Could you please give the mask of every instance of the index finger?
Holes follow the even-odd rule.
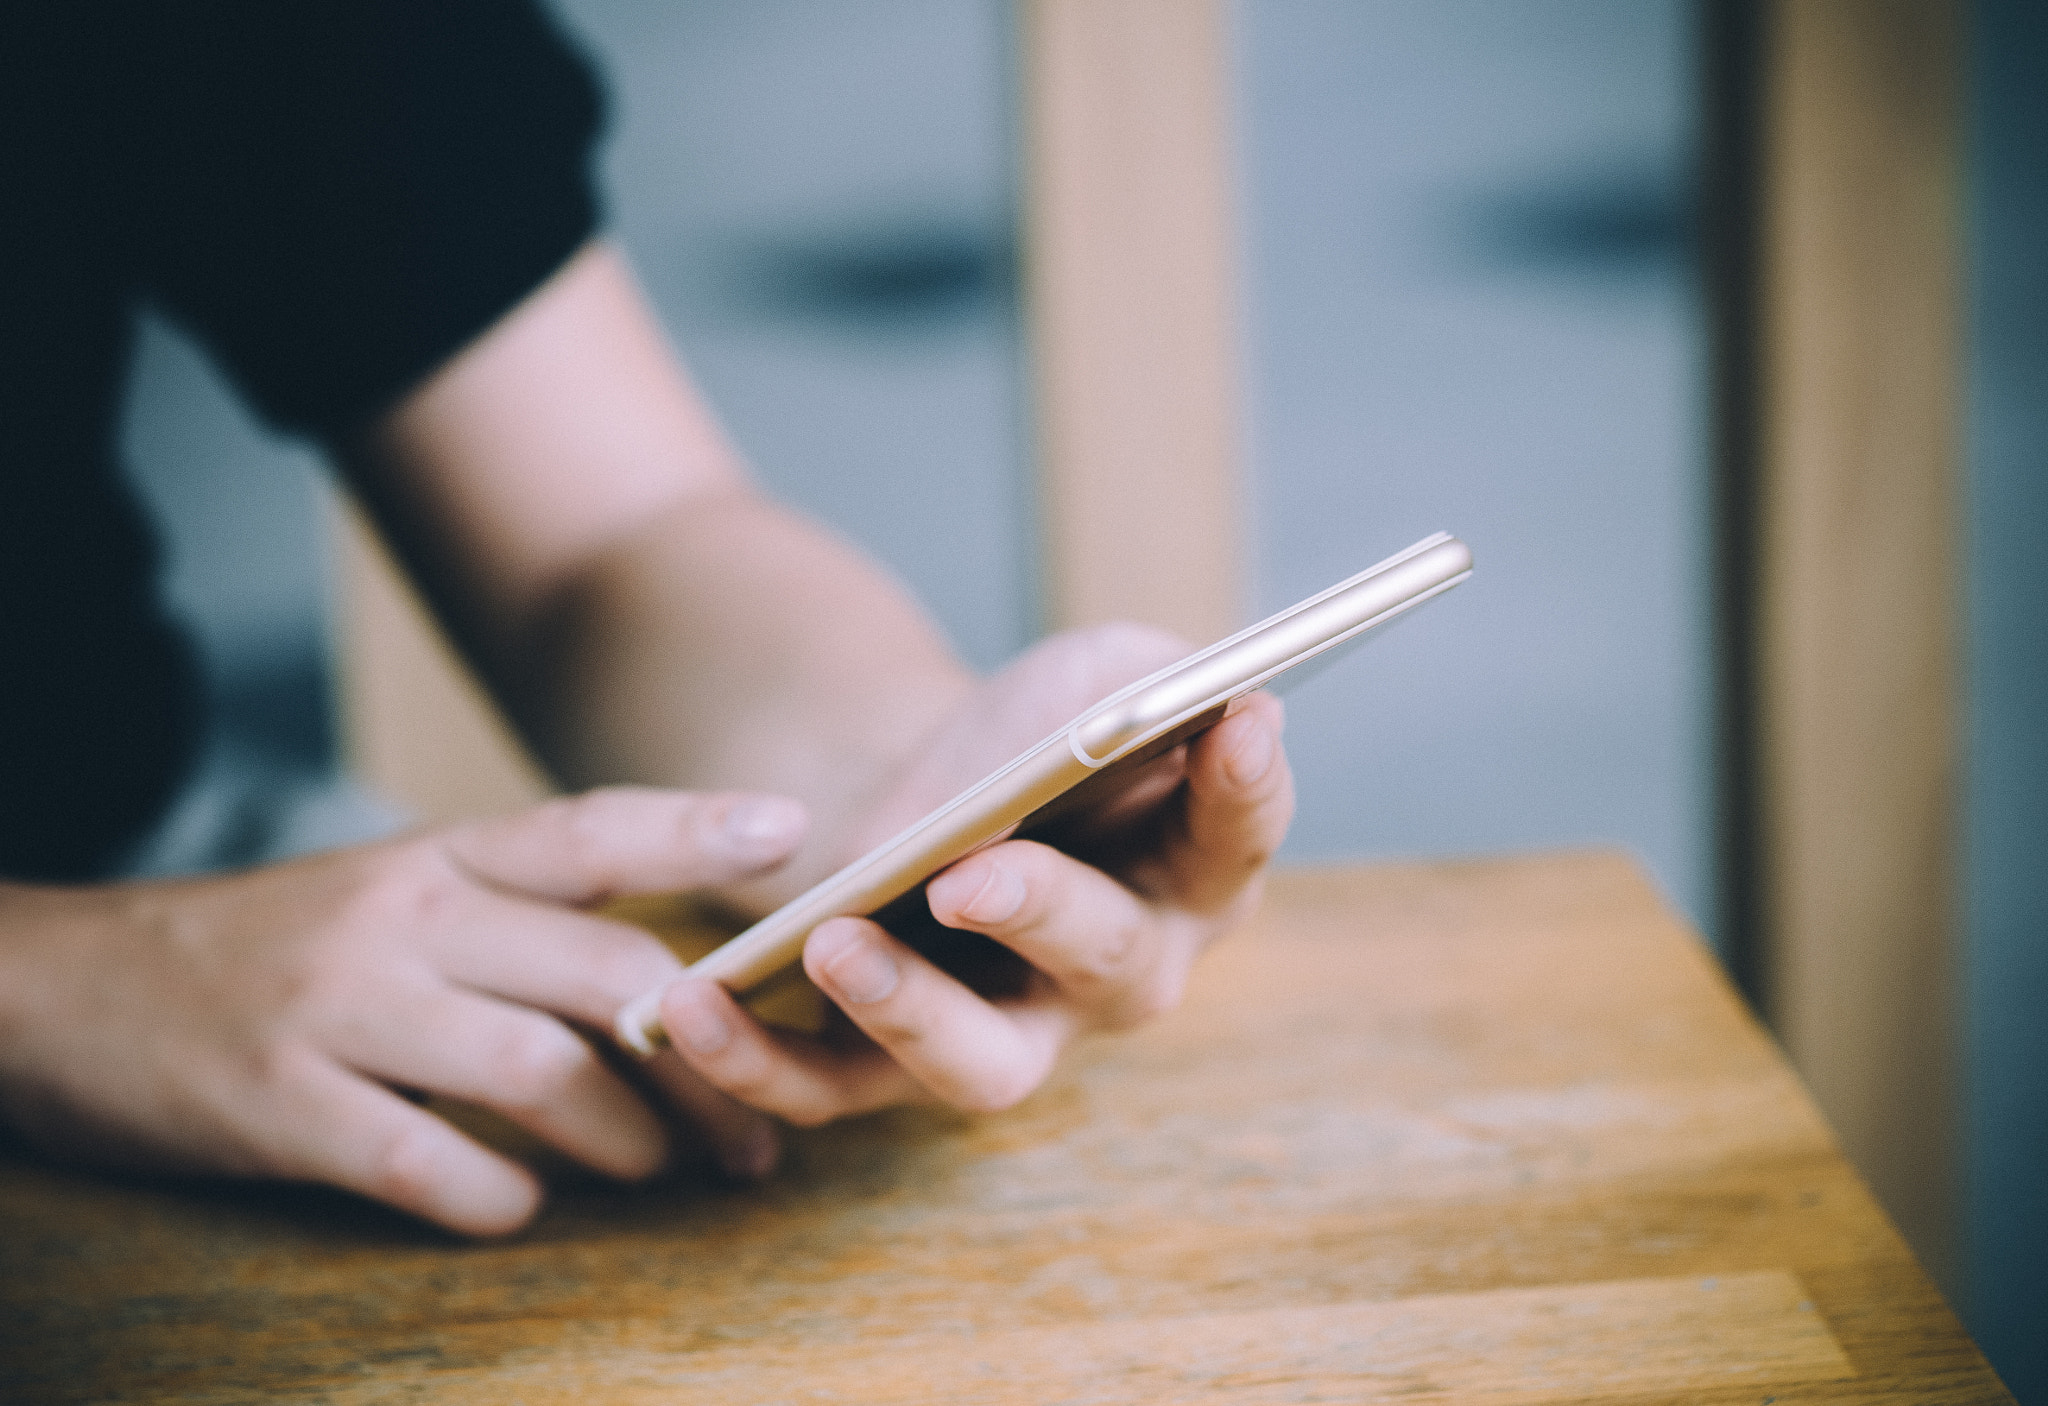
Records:
[[[789,798],[745,793],[704,794],[642,787],[606,787],[451,829],[437,838],[442,851],[463,870],[494,886],[563,903],[587,906],[618,895],[688,889],[746,878],[785,859],[806,827],[803,807]]]

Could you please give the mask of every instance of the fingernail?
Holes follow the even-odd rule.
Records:
[[[1271,732],[1266,726],[1260,725],[1247,729],[1249,735],[1241,741],[1226,759],[1225,768],[1232,782],[1241,787],[1248,787],[1256,783],[1268,772],[1273,763],[1276,750]]]
[[[727,1175],[738,1180],[757,1181],[769,1175],[774,1169],[779,1157],[779,1139],[773,1127],[765,1123],[754,1124],[736,1145],[719,1149],[720,1164]]]
[[[1027,891],[1023,879],[1007,866],[993,859],[983,858],[943,875],[932,887],[939,891],[931,896],[945,906],[956,906],[961,917],[969,921],[992,924],[1003,922],[1017,913],[1026,899]]]
[[[730,1042],[733,1032],[719,996],[701,980],[678,981],[673,989],[674,993],[664,1004],[664,1011],[672,1036],[694,1053],[708,1055],[716,1053]]]
[[[853,938],[823,969],[835,993],[853,1004],[869,1004],[883,1000],[895,991],[900,981],[900,973],[893,957],[865,936]]]
[[[780,796],[743,797],[728,804],[721,819],[721,828],[726,839],[737,848],[745,850],[777,848],[787,844],[801,829],[804,819],[803,809],[797,802]]]

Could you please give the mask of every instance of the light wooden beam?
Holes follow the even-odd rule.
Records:
[[[1025,143],[1024,282],[1035,397],[1046,621],[1054,629],[1127,617],[1162,625],[1204,644],[1239,626],[1246,605],[1244,515],[1238,476],[1238,385],[1226,0],[1020,0]]]
[[[355,777],[379,794],[399,803],[422,822],[437,824],[513,809],[548,795],[550,785],[477,681],[447,641],[362,514],[350,505],[336,511],[334,541],[339,606],[338,649],[339,708],[345,759]]]
[[[1955,931],[1958,635],[1961,4],[1956,0],[1776,0],[1763,9],[1756,652],[1762,990],[1769,1017],[1857,1165],[1938,1277],[1953,1266],[1957,1042]]]

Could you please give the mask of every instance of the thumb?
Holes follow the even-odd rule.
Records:
[[[699,793],[638,787],[606,787],[445,831],[438,839],[446,854],[461,867],[492,885],[567,904],[587,906],[621,894],[673,891],[735,881],[771,868],[786,859],[806,829],[808,819],[801,804],[789,798],[749,793]]]

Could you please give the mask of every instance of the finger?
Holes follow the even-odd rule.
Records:
[[[1262,873],[1285,836],[1294,810],[1294,782],[1282,743],[1284,711],[1278,698],[1262,692],[1249,696],[1244,707],[1192,743],[1188,760],[1188,787],[1184,822],[1149,869],[1147,887],[1174,905],[1199,913],[1216,913],[1240,899]]]
[[[917,1083],[881,1049],[837,1050],[794,1032],[769,1030],[738,1006],[726,990],[707,980],[687,977],[672,984],[662,995],[661,1014],[673,1046],[683,1060],[710,1084],[739,1102],[804,1127],[900,1103],[918,1093]]]
[[[502,887],[563,903],[589,905],[619,894],[677,890],[735,881],[785,860],[807,824],[801,804],[787,798],[743,793],[702,794],[649,788],[609,787],[551,801],[509,815],[458,827],[438,837],[445,854],[471,873]]]
[[[915,1081],[943,1101],[971,1111],[996,1111],[1016,1104],[1043,1081],[1073,1028],[1073,1017],[1049,990],[998,1006],[984,1000],[871,921],[840,918],[819,926],[806,942],[804,968],[852,1020]]]
[[[375,1078],[488,1107],[579,1162],[616,1178],[637,1179],[653,1173],[667,1157],[667,1133],[650,1108],[570,1028],[542,1013],[465,991],[445,989],[386,999],[375,1013],[364,1012],[358,1024],[329,1034],[326,1050],[345,1064]]]
[[[700,1135],[724,1173],[737,1180],[750,1181],[767,1177],[781,1159],[781,1137],[773,1119],[711,1085],[673,1049],[665,1049],[640,1066],[685,1117],[693,1131]]]
[[[328,1183],[361,1194],[468,1236],[493,1236],[509,1233],[529,1221],[540,1205],[543,1189],[530,1171],[470,1139],[439,1118],[385,1089],[309,1053],[290,1079],[289,1115],[273,1122],[281,1137],[272,1151],[273,1169],[284,1176]]]
[[[436,968],[452,982],[514,1002],[550,1011],[593,1027],[608,1028],[619,1007],[641,993],[676,978],[684,964],[654,936],[631,925],[506,894],[485,891],[444,924],[431,928],[424,938]]]
[[[1093,1028],[1122,1029],[1138,1024],[1177,1006],[1196,943],[1191,929],[1170,910],[1157,909],[1101,871],[1041,844],[1015,840],[972,855],[941,874],[926,889],[932,914],[945,925],[985,934],[1017,953],[1053,983]]]

